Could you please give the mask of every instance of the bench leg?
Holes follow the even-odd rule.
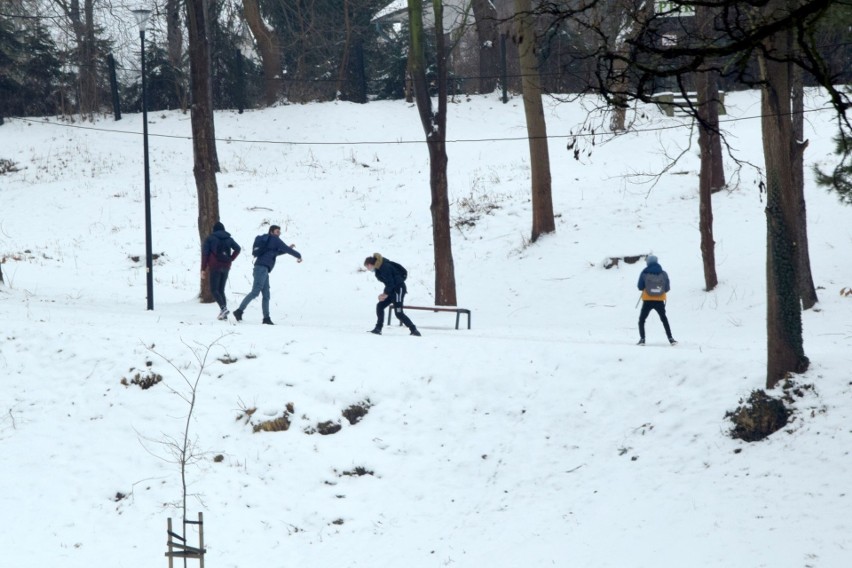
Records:
[[[455,328],[457,330],[459,329],[460,317],[461,313],[457,311],[456,313],[456,317]]]

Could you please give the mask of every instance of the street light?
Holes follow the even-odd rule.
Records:
[[[150,188],[148,138],[147,103],[145,63],[145,31],[151,10],[142,8],[132,10],[139,26],[141,47],[142,106],[143,124],[144,184],[145,221],[146,245],[147,306],[147,310],[153,310],[153,265],[151,225]]]

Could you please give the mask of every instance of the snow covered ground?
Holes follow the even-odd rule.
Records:
[[[726,161],[731,190],[713,196],[719,287],[705,293],[698,235],[697,147],[684,118],[668,118],[649,106],[635,116],[637,131],[609,141],[582,139],[579,162],[565,146],[587,115],[580,103],[550,104],[547,115],[558,231],[530,245],[529,165],[521,100],[504,105],[494,96],[455,100],[448,121],[454,253],[459,305],[472,311],[472,330],[455,330],[452,314],[411,311],[422,338],[392,324],[381,337],[370,335],[379,283],[360,264],[373,251],[407,266],[410,303],[432,306],[434,283],[427,156],[416,108],[403,102],[325,103],[216,115],[221,220],[244,249],[273,222],[304,256],[302,265],[282,256],[271,276],[273,327],[261,325],[260,300],[250,304],[240,325],[216,321],[217,307],[196,302],[200,263],[189,117],[178,112],[149,113],[155,310],[146,311],[141,116],[71,123],[51,119],[11,120],[0,128],[0,155],[19,169],[0,175],[0,253],[5,284],[0,286],[0,454],[0,506],[5,518],[0,545],[2,566],[68,568],[165,566],[167,518],[180,525],[181,475],[173,450],[184,435],[193,383],[198,379],[189,431],[193,459],[186,470],[189,519],[203,511],[207,566],[428,567],[709,567],[838,568],[852,565],[852,375],[852,299],[839,291],[851,286],[852,211],[812,182],[810,164],[832,165],[833,116],[816,93],[807,100],[807,195],[811,260],[821,302],[803,315],[806,353],[812,360],[791,426],[756,444],[732,440],[725,415],[765,381],[765,220],[757,170]],[[671,276],[668,316],[680,345],[671,348],[654,313],[647,322],[648,347],[638,348],[636,281],[644,262],[604,269],[605,258],[654,253]],[[724,128],[739,160],[762,165],[757,92],[729,93]],[[251,287],[251,256],[245,253],[234,263],[227,292],[232,310]],[[639,182],[688,147],[685,157],[653,186]],[[253,432],[262,422],[289,415],[288,431]],[[354,425],[341,414],[355,404],[368,410]],[[318,424],[339,423],[340,431],[322,436]],[[162,381],[145,390],[132,382],[159,377]]]

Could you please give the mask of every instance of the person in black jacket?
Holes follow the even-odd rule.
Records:
[[[241,248],[226,230],[222,222],[216,222],[211,233],[205,240],[202,246],[202,254],[201,275],[202,279],[207,278],[209,287],[212,295],[220,309],[218,319],[223,320],[227,318],[228,313],[225,289],[231,264],[239,255]]]
[[[238,308],[233,312],[237,321],[241,321],[244,311],[249,303],[255,299],[258,294],[262,294],[262,302],[263,324],[273,325],[269,311],[270,290],[269,283],[269,275],[274,268],[277,256],[284,254],[289,254],[297,258],[297,262],[302,263],[302,255],[294,249],[295,245],[287,246],[280,238],[281,230],[279,226],[271,225],[267,234],[256,237],[252,253],[256,257],[253,272],[253,286],[251,291],[243,300]]]
[[[405,281],[407,273],[401,265],[383,257],[378,253],[374,253],[373,256],[367,257],[364,262],[365,269],[374,273],[375,277],[384,284],[383,293],[378,296],[379,301],[376,306],[377,322],[371,333],[381,336],[383,324],[385,308],[392,304],[396,318],[409,329],[411,335],[422,336],[413,323],[403,311],[403,305],[404,297],[407,292]]]

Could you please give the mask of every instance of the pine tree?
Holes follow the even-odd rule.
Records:
[[[849,135],[845,135],[841,134],[835,138],[835,155],[841,156],[841,160],[831,173],[826,173],[822,171],[815,165],[814,170],[818,184],[828,188],[833,191],[836,192],[841,202],[847,205],[852,205],[852,140]]]

